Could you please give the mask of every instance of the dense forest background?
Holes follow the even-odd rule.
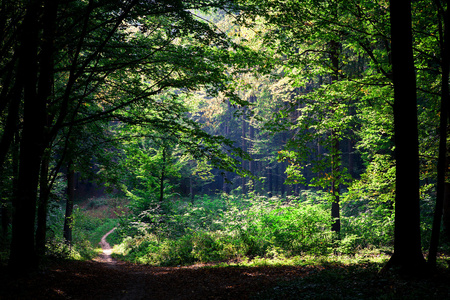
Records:
[[[54,1],[50,0],[0,1],[0,166],[1,216],[0,261],[21,272],[37,267],[47,257],[93,258],[100,235],[117,226],[112,238],[118,258],[135,262],[160,265],[177,265],[211,261],[294,258],[306,255],[393,255],[388,264],[418,270],[425,268],[424,252],[433,268],[448,248],[450,239],[450,191],[446,177],[448,168],[447,149],[450,47],[448,2],[440,0],[395,4],[384,1],[327,0],[289,1],[170,1],[104,0]]]

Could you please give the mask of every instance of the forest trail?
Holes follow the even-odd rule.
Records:
[[[272,267],[244,267],[238,266],[216,267],[212,264],[200,264],[188,266],[168,267],[159,267],[128,263],[111,258],[111,246],[106,242],[106,238],[114,229],[104,235],[100,243],[103,250],[99,257],[91,261],[82,261],[64,260],[50,261],[44,270],[39,273],[19,281],[2,280],[0,286],[0,299],[127,299],[248,299],[257,298],[260,292],[269,289],[277,288],[280,281],[292,281],[318,272],[321,267],[290,266]]]
[[[38,274],[16,281],[8,281],[4,277],[0,283],[0,299],[78,299],[82,300],[97,299],[153,299],[157,300],[180,299],[259,299],[258,294],[264,291],[278,289],[280,281],[285,282],[301,278],[316,273],[321,267],[290,266],[274,267],[243,267],[239,266],[221,267],[198,265],[175,267],[158,267],[134,264],[117,261],[113,265],[104,261],[78,261],[64,260],[50,262],[45,269]]]
[[[116,260],[113,259],[111,255],[112,253],[112,248],[108,242],[106,240],[107,237],[117,229],[113,228],[102,237],[100,243],[99,243],[101,247],[103,252],[100,254],[98,258],[94,259],[95,261],[107,263],[112,265],[116,265]]]
[[[106,241],[106,237],[114,230],[110,230],[102,239],[101,244],[104,252],[96,259],[91,261],[57,260],[48,261],[46,267],[37,273],[21,279],[11,280],[0,266],[0,300],[7,299],[114,299],[181,299],[298,299],[301,295],[311,299],[318,298],[349,298],[354,299],[371,298],[375,295],[386,295],[385,299],[394,298],[395,295],[416,295],[410,291],[425,291],[427,296],[433,295],[433,299],[446,299],[450,294],[448,284],[450,274],[439,274],[426,280],[407,281],[394,277],[382,278],[377,271],[371,270],[368,265],[363,264],[359,266],[359,271],[354,266],[334,265],[329,264],[310,266],[268,266],[250,267],[238,266],[218,267],[213,264],[200,264],[188,266],[168,267],[159,267],[128,263],[111,258],[111,247]],[[300,285],[298,280],[303,278],[305,282]],[[273,297],[264,298],[263,296],[274,295]],[[432,290],[435,294],[427,294]],[[289,283],[297,282],[294,286]],[[411,297],[419,299],[423,297]]]

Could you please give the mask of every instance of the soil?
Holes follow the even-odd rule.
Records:
[[[8,278],[5,267],[0,267],[0,299],[154,299],[281,299],[285,300],[296,299],[450,299],[450,274],[446,268],[429,277],[404,279],[392,274],[380,275],[362,262],[358,267],[325,264],[320,266],[243,267],[239,266],[214,267],[214,264],[173,267],[157,267],[132,264],[111,259],[111,248],[105,239],[110,232],[100,242],[104,252],[92,261],[53,261],[47,265],[46,269],[25,278],[15,279]]]
[[[258,298],[258,292],[277,285],[279,281],[288,281],[305,276],[316,271],[317,267],[296,267],[292,266],[274,267],[237,267],[215,268],[210,265],[198,265],[174,267],[157,267],[133,264],[117,261],[111,258],[111,248],[105,239],[109,232],[102,240],[103,253],[93,261],[68,261],[52,262],[45,270],[26,278],[11,281],[2,279],[0,299],[241,299]]]

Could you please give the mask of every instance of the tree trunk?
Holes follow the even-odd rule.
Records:
[[[339,143],[339,138],[338,134],[337,129],[333,128],[331,130],[331,180],[332,208],[331,215],[334,222],[332,225],[332,231],[333,231],[339,234],[341,229],[340,216],[340,167],[341,163]],[[337,82],[339,79],[339,52],[340,44],[333,40],[330,44],[330,56],[331,63],[333,70],[333,74],[331,77],[331,83]],[[332,105],[333,106],[337,105],[334,102]],[[337,103],[338,99],[335,100]]]
[[[444,233],[448,240],[450,240],[450,183],[445,183],[444,199],[443,210],[443,221]]]
[[[47,103],[52,93],[52,89],[54,78],[54,43],[57,9],[58,3],[55,1],[49,0],[45,2],[43,28],[43,43],[41,52],[40,71],[38,86],[38,97],[42,102]],[[50,190],[48,179],[48,173],[50,157],[50,150],[45,151],[43,148],[43,157],[41,165],[39,205],[38,210],[38,221],[36,235],[36,247],[38,258],[39,259],[45,255],[45,248],[47,224],[47,209]],[[47,115],[43,115],[45,128],[43,130],[44,140],[49,141],[47,129],[50,125]]]
[[[162,163],[162,167],[160,177],[160,187],[159,204],[162,209],[162,205],[164,200],[164,184],[165,176],[166,158],[166,150],[167,149],[163,148],[162,159],[163,159]]]
[[[247,147],[247,149],[250,149],[250,152],[253,152],[253,142],[255,138],[255,128],[251,125],[253,124],[249,123],[249,141]],[[256,165],[255,167],[256,162],[253,160],[255,159],[254,155],[250,154],[252,159],[249,162],[249,171],[253,176],[256,171]],[[255,182],[252,180],[248,187],[249,190],[252,191],[255,189]],[[252,96],[250,101],[252,104],[254,100]]]
[[[266,170],[267,174],[268,182],[268,189],[269,197],[272,197],[273,195],[273,176],[272,174],[273,170],[269,165]]]
[[[2,169],[11,144],[14,138],[14,136],[18,129],[17,124],[19,117],[19,111],[21,100],[20,96],[21,90],[20,83],[16,82],[12,92],[13,94],[8,109],[8,113],[5,126],[1,137],[0,146],[0,168]]]
[[[190,198],[192,203],[194,203],[194,195],[193,180],[193,176],[192,173],[189,177],[189,192]]]
[[[442,70],[441,89],[441,101],[440,124],[439,132],[440,136],[439,147],[438,162],[437,169],[438,173],[437,182],[437,195],[434,214],[428,259],[429,266],[436,269],[436,259],[440,233],[441,229],[441,222],[443,210],[445,193],[445,185],[446,171],[448,166],[447,161],[447,128],[448,120],[449,98],[450,46],[450,15],[447,7],[445,12],[444,21],[444,40],[443,47],[441,47],[441,66]]]
[[[41,166],[40,182],[39,201],[37,218],[36,241],[36,251],[39,259],[43,257],[45,254],[46,230],[47,230],[47,212],[48,202],[50,191],[48,184],[48,180],[49,160],[48,154],[46,154],[43,159]]]
[[[332,182],[331,186],[332,202],[332,208],[331,215],[334,222],[332,225],[332,231],[339,233],[341,228],[340,217],[340,166],[341,162],[340,160],[339,141],[334,130],[333,129],[331,138],[332,140]]]
[[[241,135],[242,151],[246,152],[247,150],[247,142],[246,129],[245,110],[242,116],[241,128],[242,126],[242,131]],[[247,192],[247,184],[246,177],[244,176],[241,177],[242,183],[242,193],[244,196]],[[246,169],[246,164],[247,164],[244,158],[242,158],[242,168],[245,169]]]
[[[390,0],[391,33],[394,97],[394,126],[396,169],[395,225],[394,234],[394,253],[386,267],[397,266],[404,272],[421,272],[425,263],[421,248],[420,217],[419,172],[417,110],[416,83],[412,46],[411,1],[398,1]]]
[[[21,28],[20,37],[19,61],[17,78],[23,86],[24,107],[23,118],[23,128],[20,149],[18,187],[13,222],[11,248],[9,264],[11,271],[21,275],[37,267],[37,256],[35,251],[34,234],[37,189],[42,151],[44,147],[43,138],[45,110],[45,103],[38,98],[36,93],[38,68],[37,64],[38,42],[38,21],[39,1],[29,1],[26,14]]]
[[[66,244],[71,245],[72,243],[72,236],[73,218],[74,196],[74,182],[75,174],[72,161],[68,162],[67,175],[67,189],[66,208],[64,226],[63,234]]]

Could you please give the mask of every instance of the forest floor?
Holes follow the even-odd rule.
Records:
[[[54,261],[48,264],[45,270],[23,279],[9,280],[0,267],[0,299],[284,299],[450,299],[450,275],[447,268],[425,278],[417,279],[400,277],[392,273],[381,275],[377,272],[380,266],[369,262],[350,265],[331,263],[312,266],[271,266],[249,267],[238,266],[220,267],[212,265],[198,265],[174,267],[157,267],[132,264],[113,260],[110,256],[111,251],[108,243],[102,238],[103,253],[95,261]]]

